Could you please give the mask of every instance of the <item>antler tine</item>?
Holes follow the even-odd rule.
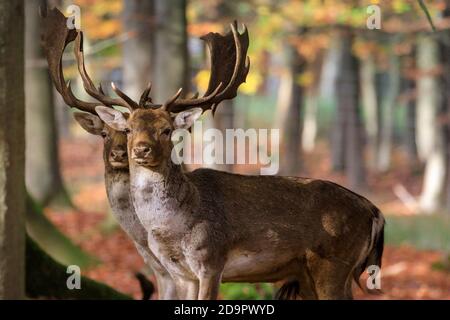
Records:
[[[171,104],[166,103],[167,109],[172,112],[178,112],[195,107],[200,107],[205,111],[211,108],[214,112],[218,104],[222,101],[236,97],[238,88],[245,80],[249,70],[250,62],[247,53],[249,42],[248,31],[245,25],[241,34],[238,30],[237,20],[230,24],[231,31],[224,36],[217,33],[209,33],[201,38],[207,44],[211,54],[211,74],[207,90],[202,98],[193,97],[189,99],[177,99],[171,102]]]
[[[145,90],[142,94],[139,101],[139,105],[140,107],[144,107],[146,103],[146,102],[150,101],[151,103],[151,99],[149,95],[151,91],[152,87],[152,83],[150,82],[149,82]]]
[[[119,89],[118,89],[114,83],[115,82],[111,82],[111,86],[113,90],[119,97],[119,99],[113,99],[119,102],[115,104],[128,108],[131,111],[139,108],[139,105],[129,97],[123,92]]]
[[[41,16],[43,25],[42,44],[47,60],[52,81],[55,87],[60,94],[67,105],[96,115],[95,108],[99,103],[87,102],[83,101],[76,98],[73,93],[70,84],[70,82],[66,85],[64,78],[62,64],[62,56],[67,44],[73,41],[77,35],[77,31],[74,29],[68,29],[66,23],[67,19],[58,9],[54,8],[50,10],[46,8],[41,8]]]
[[[188,107],[192,108],[207,104],[208,104],[216,97],[223,86],[223,83],[220,83],[212,93],[208,95],[201,98],[196,98],[199,94],[195,94],[193,98],[187,99],[178,99],[182,92],[182,88],[180,88],[176,94],[164,104],[165,109],[171,112],[181,112],[180,107]],[[182,108],[185,110],[190,108]]]
[[[179,98],[183,91],[183,88],[179,88],[177,92],[168,100],[166,102],[163,107],[167,110],[170,111],[170,108],[177,99]]]
[[[199,92],[196,92],[196,94],[195,92],[191,98],[192,99],[197,99],[199,95]]]
[[[97,89],[88,74],[85,67],[84,57],[83,42],[83,34],[81,30],[77,35],[74,50],[76,58],[79,72],[82,79],[84,88],[89,95],[100,101],[105,105],[110,106],[116,105],[125,107],[131,110],[137,108],[137,104],[130,98],[123,93],[123,92],[119,95],[120,99],[111,98],[105,95],[100,85],[99,89]],[[124,95],[126,98],[125,100]]]
[[[236,61],[231,79],[227,86],[223,91],[218,94],[217,98],[221,98],[223,96],[230,93],[230,89],[236,84],[236,80],[239,75],[239,72],[242,67],[242,45],[240,41],[239,34],[237,28],[237,21],[235,20],[230,24],[231,32],[232,32],[236,49]],[[244,35],[248,36],[248,32],[246,27],[244,24]],[[237,87],[236,89],[233,98],[237,95]],[[249,58],[247,55],[246,59],[249,64]],[[245,77],[247,76],[248,70],[245,73]],[[245,82],[245,78],[244,80],[243,82]]]

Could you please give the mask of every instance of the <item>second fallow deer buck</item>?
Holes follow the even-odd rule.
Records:
[[[127,150],[127,138],[125,133],[114,129],[106,125],[96,114],[95,107],[101,104],[105,106],[117,105],[127,107],[134,102],[128,102],[122,99],[113,99],[106,96],[101,89],[96,89],[86,71],[84,61],[82,32],[67,28],[66,19],[61,12],[55,8],[42,14],[43,18],[44,31],[42,40],[50,71],[50,75],[55,86],[67,105],[86,112],[74,112],[74,116],[78,123],[87,131],[92,134],[102,136],[104,143],[103,156],[105,171],[105,182],[108,199],[114,216],[122,228],[134,242],[138,251],[148,266],[153,269],[158,283],[158,290],[160,299],[176,299],[177,295],[174,283],[170,275],[149,250],[147,231],[143,227],[135,213],[130,198],[129,174]],[[62,70],[62,55],[67,44],[75,40],[74,52],[85,90],[99,102],[88,102],[77,99],[72,92],[70,84],[66,85]],[[148,98],[151,87],[148,87],[141,97],[140,105],[144,106],[152,103]]]
[[[247,54],[248,36],[247,30],[239,34],[236,24],[232,24],[230,33],[224,36],[212,32],[203,37],[211,52],[211,75],[207,92],[200,98],[180,99],[180,91],[160,107],[130,107],[130,116],[111,108],[98,106],[96,110],[102,120],[111,128],[127,133],[131,196],[136,213],[147,232],[150,249],[174,280],[180,297],[190,299],[216,299],[220,282],[266,282],[285,281],[278,297],[292,298],[298,295],[305,299],[352,299],[352,279],[357,280],[368,264],[381,266],[383,246],[384,218],[378,209],[366,199],[332,182],[294,177],[262,176],[247,176],[206,169],[185,173],[181,166],[173,163],[170,156],[172,148],[171,135],[175,129],[190,127],[203,111],[215,108],[222,100],[235,98],[239,85],[244,82],[249,69]]]

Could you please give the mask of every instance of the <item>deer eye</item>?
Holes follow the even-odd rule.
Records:
[[[107,133],[105,132],[101,132],[101,136],[104,138],[108,137],[107,136]]]
[[[131,130],[129,128],[125,128],[124,132],[127,134],[131,133]]]
[[[162,135],[166,135],[167,136],[171,133],[171,129],[169,128],[167,128],[162,131]]]

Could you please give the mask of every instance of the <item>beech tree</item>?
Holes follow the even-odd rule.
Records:
[[[24,46],[24,4],[21,0],[16,1],[0,0],[0,260],[0,299],[24,299],[25,281],[25,232],[24,221],[25,199],[24,170]]]

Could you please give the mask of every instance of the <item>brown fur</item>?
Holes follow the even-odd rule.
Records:
[[[173,164],[169,157],[172,144],[169,139],[161,136],[160,129],[170,124],[168,114],[161,110],[141,110],[133,112],[126,124],[130,131],[128,135],[128,147],[130,158],[130,172],[131,194],[136,213],[149,234],[149,246],[174,279],[181,297],[195,299],[216,299],[220,281],[249,282],[300,281],[299,296],[309,299],[352,299],[351,283],[355,270],[360,269],[371,254],[384,224],[381,214],[368,200],[338,185],[327,181],[290,177],[237,175],[208,169],[201,169],[185,174],[179,166]],[[153,151],[144,159],[133,157],[133,149],[140,144],[151,146]]]
[[[177,299],[173,281],[167,272],[158,261],[152,252],[148,249],[148,242],[147,232],[143,227],[134,211],[133,205],[130,200],[129,189],[129,173],[127,149],[127,137],[125,133],[120,131],[115,130],[102,122],[97,116],[86,113],[75,113],[75,118],[84,129],[92,134],[103,136],[103,157],[105,169],[105,182],[108,199],[114,216],[122,228],[134,242],[137,249],[147,265],[154,271],[158,284],[159,297],[162,299]]]

